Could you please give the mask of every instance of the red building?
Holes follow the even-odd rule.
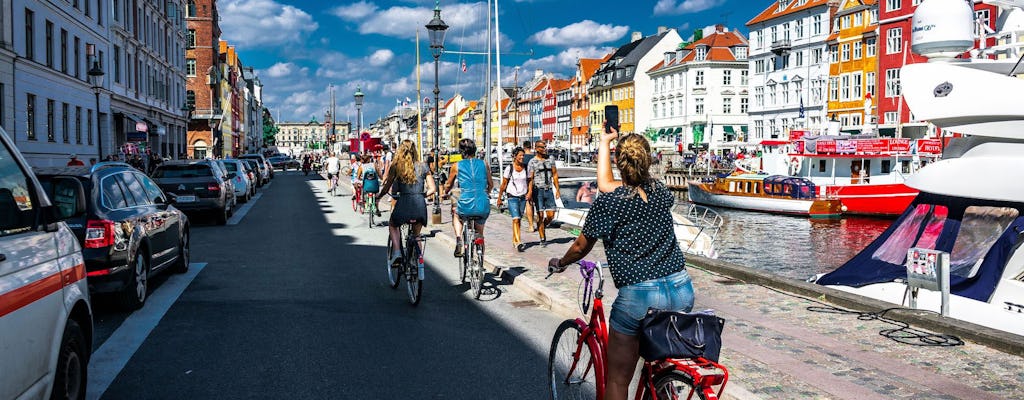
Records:
[[[895,129],[900,126],[902,137],[920,138],[928,135],[928,126],[926,122],[916,121],[912,118],[912,112],[902,97],[900,78],[900,69],[903,65],[924,62],[928,59],[911,52],[912,22],[913,13],[922,0],[878,0],[880,53],[878,60],[878,78],[877,115],[880,134],[896,134]],[[986,21],[990,28],[995,29],[998,8],[975,0],[974,5],[975,13],[979,20]],[[994,40],[990,40],[988,45],[995,45]]]

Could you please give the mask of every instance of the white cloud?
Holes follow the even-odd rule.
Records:
[[[346,20],[356,20],[364,18],[374,13],[378,8],[375,4],[364,1],[360,1],[360,2],[334,8],[329,11],[330,14],[334,15]]]
[[[726,0],[659,0],[656,4],[654,10],[654,15],[674,15],[691,13],[695,13],[717,7],[723,4]]]
[[[589,46],[587,47],[575,47],[564,50],[558,54],[552,55],[537,59],[533,59],[526,61],[523,65],[523,69],[530,71],[538,69],[551,72],[572,74],[575,69],[578,59],[583,58],[601,58],[616,49],[612,47],[603,47]]]
[[[431,7],[414,7],[396,6],[380,10],[375,4],[364,1],[348,6],[333,8],[330,13],[346,21],[358,23],[358,31],[362,34],[378,34],[386,36],[402,38],[414,38],[417,29],[421,29],[421,39],[426,40],[425,26],[433,16]],[[487,4],[482,2],[475,3],[463,3],[447,6],[442,9],[442,19],[451,27],[458,27],[473,31],[477,30],[485,21]],[[450,27],[448,38],[454,33]],[[371,10],[367,15],[367,10]]]
[[[262,77],[276,78],[288,76],[294,73],[297,68],[296,64],[290,63],[285,63],[279,62],[264,70]]]
[[[537,33],[531,36],[531,40],[542,45],[557,46],[574,46],[603,43],[620,39],[628,32],[629,26],[616,26],[609,24],[599,24],[591,20],[585,20],[583,21],[574,23],[561,28],[548,28]]]
[[[276,46],[292,43],[300,43],[305,35],[316,30],[319,26],[313,19],[311,15],[296,7],[279,3],[273,0],[227,0],[219,5],[221,20],[220,24],[225,40],[242,47]]]
[[[395,55],[391,50],[387,49],[382,49],[376,51],[368,57],[368,61],[370,65],[379,67],[386,65],[391,62]]]

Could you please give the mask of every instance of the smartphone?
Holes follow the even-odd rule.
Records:
[[[619,120],[619,110],[618,106],[614,105],[607,105],[604,110],[604,114],[606,123],[605,128],[605,133],[609,133],[611,132],[610,128],[615,128],[616,132],[618,132],[620,127]]]

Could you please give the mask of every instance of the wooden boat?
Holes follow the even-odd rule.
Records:
[[[711,182],[688,181],[688,196],[691,202],[704,205],[788,215],[805,216],[816,218],[838,218],[844,209],[839,199],[819,197],[814,183],[804,178],[775,175],[753,174],[735,174],[727,177],[718,178]]]

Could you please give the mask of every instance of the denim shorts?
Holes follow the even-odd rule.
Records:
[[[551,188],[544,189],[535,187],[533,194],[535,205],[534,209],[537,211],[552,211],[556,210],[556,206],[553,192]]]
[[[684,270],[664,277],[650,280],[619,288],[617,296],[612,306],[609,321],[611,328],[620,333],[632,336],[636,336],[639,332],[640,323],[650,307],[667,310],[691,312],[694,301],[694,293],[691,279],[686,270]]]
[[[507,202],[510,214],[512,219],[521,219],[525,213],[526,200],[524,196],[520,197],[514,196],[507,196]]]

